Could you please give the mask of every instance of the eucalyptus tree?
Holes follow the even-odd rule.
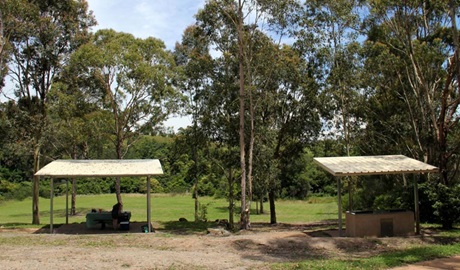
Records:
[[[371,13],[368,19],[368,52],[367,71],[372,81],[371,97],[386,96],[406,109],[390,112],[390,118],[383,119],[376,115],[372,115],[379,121],[386,123],[400,115],[400,121],[394,121],[392,127],[405,136],[397,139],[406,147],[405,151],[415,157],[438,166],[440,170],[440,177],[434,186],[433,181],[427,182],[431,203],[444,227],[451,227],[459,212],[458,196],[453,190],[458,184],[458,158],[456,154],[460,148],[460,142],[454,138],[458,138],[459,115],[458,111],[460,100],[459,96],[458,81],[460,72],[458,32],[456,18],[459,4],[455,1],[421,1],[397,2],[368,1]],[[383,105],[384,100],[377,101],[371,100],[377,104]]]
[[[49,144],[53,146],[47,151],[53,155],[53,159],[57,158],[72,159],[93,159],[104,158],[103,153],[109,142],[106,134],[108,133],[110,120],[110,113],[101,109],[97,103],[97,98],[90,93],[80,90],[90,83],[86,80],[79,80],[79,71],[67,66],[56,79],[48,96],[48,110],[50,131],[47,135]],[[76,179],[73,177],[71,189],[71,206],[70,210],[72,215],[76,215],[76,198],[77,192]]]
[[[111,112],[112,118],[111,138],[114,148],[116,158],[122,159],[134,142],[138,139],[141,126],[147,124],[152,127],[162,123],[169,115],[177,110],[178,100],[180,96],[173,84],[175,67],[174,59],[171,53],[165,50],[165,46],[163,42],[152,37],[144,39],[136,38],[130,34],[117,32],[113,30],[99,30],[94,34],[89,42],[81,47],[72,55],[71,64],[79,67],[81,79],[85,79],[92,82],[84,91],[95,92],[99,99],[99,103],[101,107]],[[122,201],[120,194],[120,178],[116,179],[116,190],[118,203]]]
[[[238,94],[238,63],[236,55],[237,49],[235,33],[231,23],[227,21],[229,18],[220,12],[216,0],[206,6],[197,16],[197,23],[187,28],[184,33],[181,44],[176,45],[176,58],[183,72],[184,78],[183,89],[188,93],[190,102],[190,113],[193,117],[193,134],[202,134],[207,137],[208,142],[201,140],[194,143],[193,147],[200,146],[210,150],[214,166],[219,173],[226,175],[227,182],[227,190],[226,194],[229,201],[229,224],[233,228],[233,219],[235,190],[235,179],[241,174],[229,157],[230,154],[234,159],[238,135]],[[198,205],[196,200],[196,210]]]
[[[298,47],[309,53],[314,53],[316,61],[320,61],[324,77],[318,78],[322,85],[322,95],[326,110],[323,113],[326,120],[333,123],[333,128],[339,130],[342,135],[345,146],[345,154],[350,156],[351,146],[350,129],[353,120],[358,125],[356,118],[351,114],[354,106],[354,100],[358,94],[360,87],[358,74],[360,65],[358,56],[359,50],[358,42],[360,22],[361,21],[359,0],[319,1],[314,0],[305,2],[300,13],[299,27],[300,31],[296,32]],[[313,50],[304,46],[312,43]]]
[[[4,60],[5,56],[4,55],[6,39],[4,36],[4,29],[3,20],[2,9],[0,9],[0,94],[4,84],[4,77],[5,69]]]
[[[198,157],[199,148],[206,148],[206,141],[199,128],[199,118],[206,110],[202,104],[204,88],[208,87],[212,76],[213,62],[212,58],[210,54],[209,41],[203,34],[202,29],[194,25],[190,25],[184,32],[181,43],[177,43],[175,47],[175,57],[179,72],[182,75],[180,81],[180,87],[187,98],[186,107],[186,113],[192,115],[193,126],[192,139],[188,145],[192,151],[192,156],[194,163],[193,171],[194,177],[195,220],[198,221],[199,217],[198,213],[199,209],[198,190],[198,184],[200,175]]]
[[[219,110],[223,113],[218,116],[213,115],[204,119],[203,126],[219,132],[220,139],[225,139],[229,145],[234,145],[233,136],[228,136],[238,130],[238,143],[240,151],[241,189],[241,229],[247,229],[250,225],[250,206],[252,195],[252,172],[254,141],[254,108],[252,92],[251,58],[252,34],[257,32],[260,9],[255,1],[212,0],[207,2],[204,9],[197,14],[197,25],[208,38],[208,46],[213,46],[220,55],[214,59],[214,65],[219,67],[220,73],[213,73],[212,90],[217,94],[207,96],[212,97],[205,99],[203,104],[210,102],[217,110],[211,110],[214,114]],[[218,125],[209,123],[213,122],[213,118],[218,121],[223,121]],[[222,103],[223,92],[228,99]],[[249,130],[247,126],[247,117],[249,113]],[[248,18],[254,14],[253,21]],[[224,128],[219,131],[216,127]]]
[[[228,213],[229,221],[228,225],[230,229],[234,229],[235,205],[237,190],[236,186],[238,178],[240,178],[240,173],[238,161],[239,150],[237,146],[225,145],[217,143],[210,149],[210,159],[212,162],[212,167],[214,174],[221,177],[225,181],[226,179],[226,185],[221,185],[222,193],[226,194],[228,201]]]
[[[255,2],[253,1],[212,0],[207,2],[204,8],[197,15],[197,24],[209,38],[209,44],[214,47],[222,55],[214,61],[215,65],[221,66],[223,73],[215,77],[214,87],[213,91],[220,89],[228,93],[229,100],[225,105],[226,108],[218,104],[223,100],[214,100],[213,103],[225,111],[221,119],[228,123],[223,126],[228,127],[231,120],[231,125],[237,124],[233,121],[238,115],[238,121],[237,126],[230,129],[230,132],[226,132],[225,137],[237,130],[239,139],[241,180],[241,225],[242,229],[246,229],[250,227],[249,212],[249,201],[247,201],[247,174],[252,172],[247,170],[245,117],[247,110],[247,93],[246,88],[247,82],[245,78],[247,70],[245,49],[247,45],[247,36],[249,28],[245,22],[245,17],[250,13],[250,9]],[[256,26],[257,25],[253,25],[253,30]],[[251,159],[248,163],[252,163]],[[237,105],[235,98],[237,98]]]
[[[307,1],[300,5],[294,18],[298,18],[294,24],[298,25],[293,35],[297,37],[296,45],[307,57],[315,62],[321,72],[317,79],[321,86],[321,96],[323,104],[322,119],[324,121],[323,136],[329,136],[342,142],[345,148],[341,155],[351,155],[353,150],[353,143],[363,121],[359,117],[358,103],[361,87],[359,76],[362,64],[359,56],[360,46],[358,41],[362,9],[360,9],[362,0],[319,1]],[[350,196],[353,179],[347,178]]]
[[[68,59],[71,53],[87,39],[89,28],[95,24],[95,20],[89,11],[86,1],[79,0],[49,1],[28,1],[24,0],[14,1],[6,0],[0,2],[0,8],[3,13],[4,36],[8,37],[7,45],[11,50],[11,57],[9,61],[9,74],[15,83],[14,90],[19,101],[31,105],[22,108],[30,112],[30,117],[36,121],[36,128],[30,130],[32,139],[33,159],[33,171],[36,172],[40,167],[41,147],[46,143],[43,136],[47,128],[47,96],[56,75],[60,72],[63,65]],[[36,176],[33,181],[33,217],[32,224],[39,224],[39,182]]]
[[[208,46],[217,52],[211,61],[214,68],[210,73],[208,87],[203,88],[202,104],[207,110],[201,119],[201,126],[208,131],[214,141],[223,141],[228,145],[240,145],[241,203],[241,222],[243,230],[249,226],[249,210],[252,193],[253,166],[260,168],[263,166],[253,165],[253,160],[259,160],[253,153],[263,153],[263,149],[256,149],[263,140],[265,147],[273,147],[272,160],[280,158],[288,138],[303,139],[311,135],[310,131],[315,129],[318,125],[300,127],[310,121],[315,122],[310,116],[317,115],[316,98],[309,93],[316,93],[317,89],[311,82],[310,69],[299,53],[279,48],[272,39],[262,32],[260,19],[274,10],[281,13],[284,8],[275,9],[275,4],[255,1],[209,1],[203,10],[197,16],[197,26],[208,41]],[[277,177],[279,177],[274,169],[271,178],[274,182],[271,189],[271,214],[276,217],[274,205]],[[285,4],[292,1],[279,1]],[[276,218],[272,218],[272,222],[276,223]],[[307,120],[301,122],[300,117]],[[278,138],[270,137],[272,135],[278,136]]]
[[[295,156],[301,154],[306,145],[318,137],[321,126],[320,121],[320,111],[321,105],[318,97],[320,89],[315,77],[318,71],[316,67],[302,56],[302,52],[295,49],[291,46],[285,45],[280,50],[274,63],[275,67],[275,71],[271,77],[273,81],[269,97],[262,112],[272,118],[272,128],[275,132],[275,137],[273,141],[273,155],[280,165],[280,171],[284,171],[281,161],[288,159],[288,156]],[[270,187],[269,193],[269,197],[271,212],[271,223],[276,223],[276,216],[274,203],[277,191],[276,187]]]

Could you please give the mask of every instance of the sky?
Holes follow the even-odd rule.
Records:
[[[205,0],[102,0],[87,0],[89,6],[89,10],[92,10],[98,23],[94,30],[100,29],[111,28],[118,31],[130,33],[139,38],[153,37],[158,38],[164,41],[168,49],[173,49],[176,41],[181,41],[182,34],[186,27],[195,22],[194,16],[200,8],[204,7]]]
[[[99,29],[106,29],[110,28],[120,32],[124,32],[132,34],[136,37],[142,38],[153,37],[157,38],[163,41],[169,50],[173,50],[176,42],[180,42],[182,37],[183,32],[187,27],[195,22],[194,16],[200,9],[204,7],[205,0],[106,0],[87,0],[90,9],[93,13],[98,23],[93,29],[95,31]],[[191,123],[191,117],[174,117],[165,122],[165,126],[173,126],[176,131],[181,127],[185,127]]]

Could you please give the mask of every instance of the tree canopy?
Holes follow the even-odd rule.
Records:
[[[55,158],[161,158],[165,175],[152,180],[152,189],[158,192],[193,192],[196,220],[200,219],[199,195],[224,196],[229,200],[229,221],[233,225],[234,212],[239,212],[241,229],[250,228],[251,202],[269,203],[270,223],[277,223],[275,202],[279,198],[305,199],[311,194],[332,195],[337,189],[333,179],[311,164],[314,156],[402,154],[440,167],[440,174],[423,176],[420,181],[422,220],[441,223],[446,228],[451,228],[460,216],[460,181],[459,174],[460,126],[459,61],[458,1],[386,1],[208,0],[195,16],[196,21],[185,29],[182,38],[170,52],[158,37],[136,38],[132,34],[103,29],[90,33],[95,20],[84,1],[5,1],[0,2],[0,79],[7,75],[14,80],[14,96],[0,105],[0,198],[22,197],[26,188],[33,188],[34,204],[34,223],[38,223],[38,197],[45,194],[32,177],[35,170]],[[350,192],[345,197],[348,207],[366,209],[413,208],[410,186],[414,183],[401,176],[391,181],[359,181],[353,177],[346,181]],[[143,192],[141,180],[117,179],[114,184],[108,180],[100,190],[87,184],[73,193],[114,192],[120,202],[122,192]],[[166,129],[162,123],[173,114],[186,114],[192,119],[192,125],[176,132]]]

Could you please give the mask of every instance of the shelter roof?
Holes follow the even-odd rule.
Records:
[[[314,158],[314,161],[330,173],[335,176],[369,175],[394,174],[425,173],[434,172],[438,172],[438,168],[420,161],[401,155],[383,155],[379,156],[363,156],[341,157],[322,157]]]
[[[50,163],[45,166],[35,174],[36,176],[56,178],[81,177],[114,177],[137,176],[144,176],[161,175],[163,172],[159,159],[138,159],[136,160],[56,160]]]

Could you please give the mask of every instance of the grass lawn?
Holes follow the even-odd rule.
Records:
[[[326,198],[313,198],[307,201],[301,201],[281,200],[276,202],[277,221],[281,223],[307,223],[328,220],[337,219],[337,201],[332,197]],[[178,195],[152,194],[151,202],[152,210],[152,221],[162,222],[175,221],[183,217],[190,221],[194,221],[194,201],[190,194],[186,195],[182,194]],[[8,201],[0,204],[0,226],[11,227],[31,226],[32,216],[32,203],[30,198],[22,201]],[[85,222],[85,214],[95,208],[110,211],[116,201],[115,194],[103,194],[99,195],[77,195],[77,216],[69,216],[69,223],[76,223]],[[146,194],[122,194],[123,202],[125,211],[131,211],[131,221],[146,221],[147,217],[146,208]],[[224,199],[217,199],[209,197],[199,198],[200,204],[206,206],[207,212],[206,216],[208,220],[228,219],[228,202]],[[54,197],[54,214],[53,219],[55,224],[65,224],[66,196]],[[50,199],[40,198],[40,220],[42,224],[48,224],[50,216]],[[256,214],[256,204],[252,203],[251,222],[270,222],[268,211],[268,203],[264,204],[265,214]],[[235,221],[239,220],[239,214],[236,208]]]
[[[366,258],[351,258],[346,260],[340,259],[322,259],[308,260],[297,263],[274,264],[271,269],[282,270],[303,269],[316,270],[335,270],[358,269],[367,269],[371,270],[382,269],[386,269],[399,266],[438,258],[454,256],[460,254],[460,244],[444,245],[435,244],[437,245],[425,246],[421,247],[421,246],[408,247],[406,250],[393,252],[384,253],[380,255]],[[460,231],[456,231],[458,238],[460,235]]]
[[[422,246],[409,244],[404,248],[366,257],[352,256],[344,258],[326,257],[318,257],[294,262],[270,264],[271,269],[385,269],[399,265],[442,257],[451,256],[460,254],[460,230],[441,231],[435,239],[440,240],[431,243],[427,240]],[[306,201],[280,200],[276,202],[277,222],[282,223],[300,223],[304,224],[324,221],[337,220],[337,203],[335,197],[313,197]],[[187,230],[206,230],[207,223],[186,223],[178,222],[179,218],[185,218],[190,221],[194,221],[194,201],[190,194],[171,195],[161,194],[153,194],[151,199],[152,209],[152,221],[161,223],[166,227],[178,230],[185,229],[180,226],[188,226]],[[32,216],[32,204],[31,199],[20,201],[9,201],[0,203],[0,227],[12,228],[21,227],[41,227],[49,223],[50,211],[50,203],[49,199],[40,198],[40,218],[42,225],[38,226],[31,226]],[[116,200],[114,194],[105,194],[101,195],[77,195],[77,216],[69,216],[69,223],[85,223],[85,214],[93,209],[101,209],[109,211]],[[146,222],[146,194],[122,194],[124,209],[132,214],[131,221]],[[200,198],[200,203],[206,207],[207,212],[206,216],[209,221],[217,219],[228,219],[228,202],[224,199],[217,199],[209,197]],[[54,198],[54,224],[65,224],[66,199],[64,195]],[[252,203],[251,222],[269,223],[271,217],[268,213],[269,205],[265,202],[264,207],[267,213],[261,214],[256,214],[256,203]],[[235,222],[239,220],[238,206],[236,208]],[[368,241],[381,241],[371,239]]]

